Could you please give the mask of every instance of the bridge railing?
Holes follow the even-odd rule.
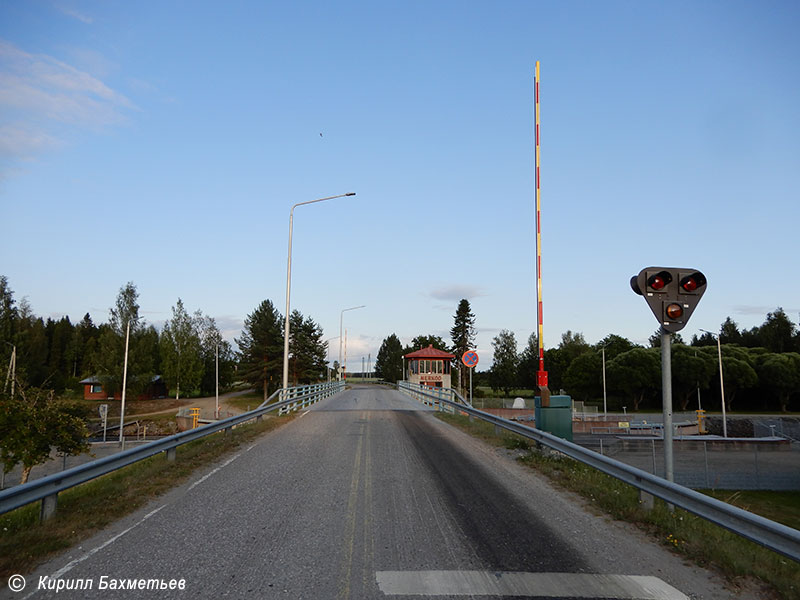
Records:
[[[40,517],[44,521],[55,514],[58,493],[165,451],[168,460],[175,460],[176,447],[221,431],[226,432],[251,420],[259,420],[266,414],[276,410],[283,414],[306,407],[343,390],[345,386],[344,382],[331,382],[323,384],[310,385],[278,390],[257,408],[248,412],[182,432],[74,467],[0,492],[0,515],[35,501],[42,501]],[[281,394],[287,397],[277,402],[272,402]]]
[[[530,439],[614,477],[646,493],[659,498],[794,560],[800,562],[800,531],[765,518],[666,480],[543,431],[472,408],[455,390],[427,387],[400,381],[397,389],[413,398],[439,410],[462,413],[493,424],[497,427]]]

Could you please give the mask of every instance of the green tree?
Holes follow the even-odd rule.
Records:
[[[282,373],[283,349],[282,317],[270,300],[265,300],[250,314],[246,317],[241,337],[235,340],[239,348],[239,355],[240,377],[263,393],[265,401],[270,391],[280,388]]]
[[[607,361],[611,359],[638,346],[626,338],[615,334],[609,334],[594,346],[597,351],[601,351],[602,348],[605,348],[605,357]]]
[[[74,328],[68,317],[64,317],[57,321],[48,320],[45,326],[49,346],[47,366],[49,387],[53,388],[58,395],[63,392],[68,377],[71,377],[72,370],[69,358],[69,348],[74,332]]]
[[[618,391],[630,397],[633,403],[633,410],[638,411],[647,395],[660,388],[660,379],[661,375],[659,353],[652,349],[638,348],[638,347],[617,356],[607,364],[607,384],[610,388]]]
[[[82,377],[94,375],[97,371],[94,362],[94,358],[100,333],[98,328],[94,324],[89,313],[86,313],[81,321],[76,325],[73,333],[73,337],[68,354],[72,365],[72,373],[74,377]]]
[[[794,346],[795,325],[791,322],[783,309],[779,307],[773,312],[768,313],[765,321],[762,325],[759,330],[760,345],[764,347],[771,352],[778,353],[790,352]]]
[[[4,393],[0,395],[0,458],[3,463],[4,474],[10,472],[18,462],[22,464],[21,484],[27,482],[32,468],[47,461],[53,448],[62,455],[73,455],[88,451],[88,431],[83,417],[85,413],[83,409],[74,405],[65,405],[55,402],[53,390],[46,391],[38,388],[18,386],[13,397]]]
[[[520,354],[518,366],[518,383],[522,388],[529,389],[537,389],[537,375],[539,362],[538,351],[538,338],[536,332],[532,332],[528,338],[526,346]]]
[[[578,400],[587,401],[602,395],[602,359],[601,354],[595,351],[588,351],[577,356],[570,364],[564,376],[564,386],[567,392]]]
[[[437,349],[447,352],[450,352],[450,350],[445,342],[440,336],[430,335],[419,335],[414,338],[409,346],[405,349],[404,354],[405,354],[432,346]]]
[[[715,347],[717,346],[717,339],[713,334],[708,332],[704,332],[701,336],[694,334],[689,344],[694,347],[712,346]]]
[[[672,388],[679,402],[680,410],[686,411],[691,395],[696,394],[697,388],[707,388],[715,369],[714,361],[710,360],[708,355],[693,348],[682,344],[678,344],[671,347],[672,355]]]
[[[224,340],[214,318],[198,314],[201,354],[203,366],[203,374],[200,384],[201,393],[205,395],[211,395],[215,393],[217,388],[217,370],[219,373],[219,388],[223,390],[229,388],[233,382],[235,370],[235,357],[230,343]]]
[[[133,394],[143,392],[151,382],[154,374],[154,357],[157,353],[157,345],[153,346],[153,328],[148,328],[139,314],[138,292],[133,282],[128,282],[125,286],[121,287],[117,296],[114,307],[110,308],[110,316],[108,327],[102,328],[102,332],[98,340],[98,349],[94,356],[97,369],[97,376],[104,388],[110,395],[121,391],[123,378],[126,332],[130,323],[127,388]]]
[[[721,326],[720,335],[720,344],[742,344],[742,335],[739,330],[737,324],[728,316]]]
[[[471,310],[470,304],[467,299],[461,299],[454,316],[454,325],[450,332],[453,347],[452,352],[455,354],[458,366],[458,384],[462,389],[462,396],[465,379],[464,374],[466,368],[460,360],[464,353],[470,350],[474,349],[476,336],[475,327],[475,316]]]
[[[403,378],[403,347],[397,335],[393,333],[384,339],[379,349],[376,357],[375,368],[376,376],[390,383],[395,383]]]
[[[661,329],[659,328],[650,336],[648,340],[650,348],[661,348]],[[681,344],[685,344],[685,343],[680,333],[672,333],[671,345]]]
[[[310,317],[305,317],[296,309],[291,315],[290,320],[289,369],[291,382],[295,385],[302,384],[307,384],[317,381],[325,375],[327,346],[323,340],[323,329]]]
[[[200,336],[196,319],[189,315],[184,306],[182,300],[178,298],[176,305],[172,307],[172,317],[165,324],[160,337],[160,347],[162,362],[162,372],[168,386],[175,390],[176,400],[180,398],[181,385],[188,394],[197,388],[202,377],[203,364],[201,354]]]
[[[760,363],[758,371],[759,380],[764,387],[771,391],[777,396],[782,412],[787,412],[791,396],[800,389],[800,354],[794,353],[770,354]]]
[[[586,341],[582,333],[579,332],[573,333],[570,329],[561,335],[561,342],[559,345],[566,367],[576,358],[585,352],[589,351],[591,347]]]
[[[746,361],[733,357],[727,356],[723,356],[723,373],[726,401],[726,409],[730,412],[733,408],[733,404],[740,390],[754,388],[758,383],[758,376],[753,366]],[[719,378],[718,375],[718,362],[715,360],[715,378],[718,384]],[[714,389],[719,389],[718,385]]]
[[[49,385],[48,380],[49,371],[47,367],[48,343],[45,325],[41,318],[35,316],[25,297],[20,303],[14,343],[16,347],[17,358],[16,369],[18,381],[28,386],[43,387]]]
[[[10,289],[7,277],[0,274],[0,366],[6,367],[9,363],[14,343],[18,317],[18,313],[13,296],[13,290]]]
[[[733,344],[721,345],[723,368],[723,374],[725,393],[726,409],[730,411],[740,391],[755,387],[758,383],[758,377],[754,366],[755,362],[752,350],[745,349]],[[717,397],[720,391],[718,350],[716,346],[699,348],[711,362],[713,373],[708,386]]]
[[[500,331],[498,335],[494,337],[492,341],[493,351],[493,364],[490,370],[490,377],[491,385],[493,390],[502,390],[507,397],[512,390],[517,387],[517,378],[519,358],[517,352],[517,343],[513,332],[505,329]]]

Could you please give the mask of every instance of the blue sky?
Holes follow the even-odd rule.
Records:
[[[134,281],[146,320],[160,326],[179,296],[188,308],[216,317],[231,340],[259,301],[268,298],[284,311],[289,208],[295,203],[353,191],[357,196],[297,208],[294,223],[292,305],[321,324],[328,338],[338,335],[340,310],[363,303],[367,308],[345,313],[350,369],[394,331],[405,343],[418,334],[448,335],[459,299],[467,297],[477,317],[480,369],[491,364],[491,339],[503,328],[513,330],[521,348],[536,326],[533,83],[534,61],[541,60],[543,281],[545,347],[553,347],[567,329],[581,332],[591,344],[612,332],[643,343],[658,325],[647,307],[629,288],[630,277],[649,265],[697,267],[709,277],[708,290],[683,334],[687,339],[700,327],[715,330],[728,315],[745,328],[757,325],[779,305],[797,322],[800,311],[797,240],[800,182],[800,5],[795,2],[148,2],[45,0],[0,2],[0,274],[6,274],[18,300],[26,296],[36,315],[105,320],[121,285]]]

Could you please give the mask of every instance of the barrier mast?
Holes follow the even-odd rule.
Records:
[[[538,331],[538,345],[539,361],[537,375],[537,384],[540,390],[541,406],[550,407],[550,392],[548,386],[548,374],[544,367],[543,334],[543,313],[541,259],[541,213],[540,164],[540,105],[539,98],[540,76],[540,62],[536,60],[535,69],[534,91],[535,109],[535,163],[536,227],[536,253],[537,299]]]

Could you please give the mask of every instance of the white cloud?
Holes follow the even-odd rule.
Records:
[[[86,24],[93,24],[93,18],[82,13],[80,13],[76,10],[72,8],[61,5],[57,5],[56,8],[65,15],[76,19]]]
[[[5,125],[0,125],[0,157],[28,156],[59,145],[59,141],[55,138],[41,131],[27,129],[21,126]]]
[[[5,158],[20,159],[31,158],[41,151],[57,146],[60,142],[55,131],[63,132],[65,128],[85,128],[96,130],[125,121],[125,111],[137,109],[130,100],[93,76],[53,57],[43,54],[31,54],[4,40],[0,40],[0,111],[3,115],[0,125],[0,155]]]
[[[434,298],[440,300],[460,301],[462,299],[468,299],[483,296],[485,295],[484,289],[478,286],[454,284],[438,288],[431,291],[429,295]]]
[[[735,314],[750,315],[759,315],[765,318],[768,313],[774,312],[777,308],[777,306],[769,306],[741,305],[733,306]],[[800,312],[800,308],[787,308],[783,307],[784,311],[788,315],[795,314]]]

